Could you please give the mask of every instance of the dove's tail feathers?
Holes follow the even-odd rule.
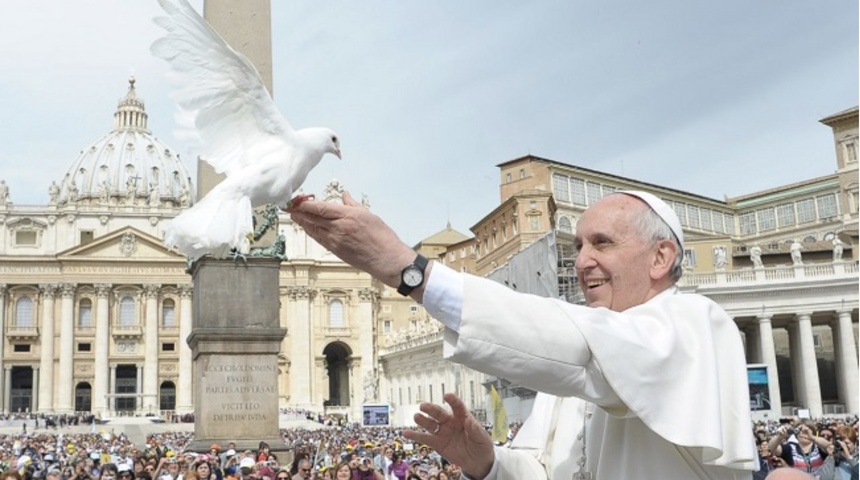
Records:
[[[176,247],[189,258],[194,259],[210,254],[218,258],[224,258],[233,247],[245,254],[250,247],[249,240],[253,234],[253,213],[250,199],[247,195],[239,198],[226,198],[212,195],[213,191],[192,207],[173,219],[167,229],[164,240],[167,247]]]

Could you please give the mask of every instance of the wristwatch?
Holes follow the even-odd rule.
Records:
[[[412,263],[404,268],[401,272],[401,282],[397,289],[398,293],[404,296],[408,296],[413,290],[423,284],[425,277],[424,273],[428,262],[427,258],[419,254]]]

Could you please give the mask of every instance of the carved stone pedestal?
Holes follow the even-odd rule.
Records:
[[[192,269],[194,293],[192,332],[188,338],[194,364],[194,388],[195,434],[191,449],[206,452],[213,443],[224,445],[234,441],[238,451],[257,448],[260,441],[266,441],[274,451],[285,449],[279,434],[278,385],[278,354],[287,330],[279,326],[279,260],[272,258],[248,258],[247,263],[203,258],[195,263]]]

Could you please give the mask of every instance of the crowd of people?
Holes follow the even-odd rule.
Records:
[[[425,445],[416,444],[405,437],[403,428],[368,428],[351,424],[313,430],[298,428],[281,430],[282,445],[268,445],[261,442],[255,449],[239,450],[234,443],[212,445],[207,452],[193,452],[188,449],[194,433],[176,431],[147,435],[146,445],[135,445],[126,435],[107,432],[76,434],[48,429],[0,435],[0,480],[369,480],[458,480],[462,470]],[[763,478],[778,468],[797,469],[821,480],[848,480],[858,478],[858,418],[849,419],[834,418],[815,421],[796,419],[754,423],[751,433],[759,448],[761,468],[754,478]],[[516,435],[516,424],[511,435],[512,440]]]

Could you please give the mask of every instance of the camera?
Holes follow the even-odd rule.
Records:
[[[795,427],[790,430],[790,433],[796,436],[800,434],[801,432],[801,430],[799,428]]]

